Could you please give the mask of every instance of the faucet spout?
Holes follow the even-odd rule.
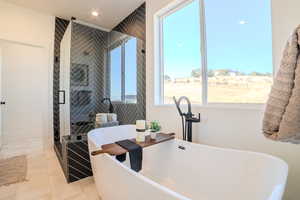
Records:
[[[173,99],[179,112],[181,116],[188,115],[192,116],[191,107],[191,103],[189,99],[185,96],[180,97],[177,102],[175,95],[173,98]],[[186,113],[182,113],[182,111],[180,107],[181,103],[181,101],[183,101],[184,99],[187,103],[188,107],[188,112]]]

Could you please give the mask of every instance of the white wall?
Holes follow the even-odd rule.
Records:
[[[2,125],[1,121],[2,123],[1,113],[0,116],[0,151],[1,151],[3,143],[2,133],[1,129],[2,131]],[[1,41],[0,43],[0,82],[1,84],[2,72],[2,54]],[[2,89],[0,85],[0,101],[2,101],[1,96],[2,92],[1,88]],[[0,104],[0,113],[2,112],[2,107]]]
[[[46,80],[42,86],[47,93],[47,97],[45,102],[40,102],[45,105],[41,111],[44,113],[44,126],[46,127],[44,135],[44,141],[47,147],[51,144],[53,135],[52,122],[52,76],[53,64],[54,42],[55,18],[54,16],[45,15],[37,12],[0,1],[0,40],[32,46],[36,46],[45,49],[46,54],[44,63],[48,63],[42,66],[45,70],[40,70],[39,72],[35,72],[34,76],[45,77]]]
[[[202,123],[194,127],[195,140],[201,143],[223,147],[263,152],[278,156],[288,162],[290,170],[285,200],[298,200],[300,197],[299,182],[300,184],[300,145],[288,144],[270,141],[264,138],[261,133],[261,126],[263,113],[262,109],[217,108],[205,108],[198,107],[193,108],[194,112],[201,112],[202,116]],[[147,38],[146,42],[147,52],[146,64],[147,82],[147,120],[159,120],[166,131],[171,131],[181,135],[181,126],[180,119],[174,106],[154,106],[154,69],[155,65],[154,58],[154,14],[174,0],[148,0],[146,4],[146,31]],[[291,32],[300,22],[300,14],[299,10],[300,4],[299,0],[273,0],[272,4],[273,32],[273,45],[274,63],[275,67],[279,66],[283,48]]]

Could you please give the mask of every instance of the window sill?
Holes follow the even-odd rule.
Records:
[[[204,108],[208,108],[217,109],[219,108],[224,109],[230,109],[247,110],[260,110],[260,111],[264,110],[265,106],[265,104],[250,104],[252,103],[246,104],[241,104],[223,103],[211,103],[209,104],[200,106]]]
[[[135,105],[138,103],[134,103],[119,101],[112,101],[113,106],[114,104],[117,105],[121,105],[119,104],[125,105],[123,104],[130,105]]]
[[[210,103],[205,105],[197,104],[192,104],[192,108],[215,109],[223,109],[240,110],[252,110],[263,111],[265,107],[265,104],[244,104],[240,104],[222,103]],[[175,104],[155,104],[154,107],[164,107],[166,108],[175,107]],[[188,106],[185,104],[181,105],[184,106]]]

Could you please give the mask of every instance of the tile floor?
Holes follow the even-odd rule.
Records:
[[[27,181],[25,182],[0,187],[0,200],[101,200],[98,196],[94,182],[92,177],[88,178],[72,183],[68,184],[66,181],[54,151],[52,150],[48,150],[43,153],[37,154],[33,154],[28,156],[28,162]]]
[[[18,136],[17,136],[14,138],[11,138],[5,137],[5,134],[3,137],[3,142],[1,146],[0,153],[0,158],[6,158],[11,157],[22,154],[30,155],[35,154],[40,154],[41,150],[42,152],[44,148],[43,141],[41,138],[25,138],[27,137],[20,138]],[[18,139],[14,139],[17,138],[19,138],[19,141]]]

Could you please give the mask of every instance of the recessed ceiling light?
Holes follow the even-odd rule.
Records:
[[[99,14],[97,11],[94,11],[91,13],[92,15],[97,17]]]

